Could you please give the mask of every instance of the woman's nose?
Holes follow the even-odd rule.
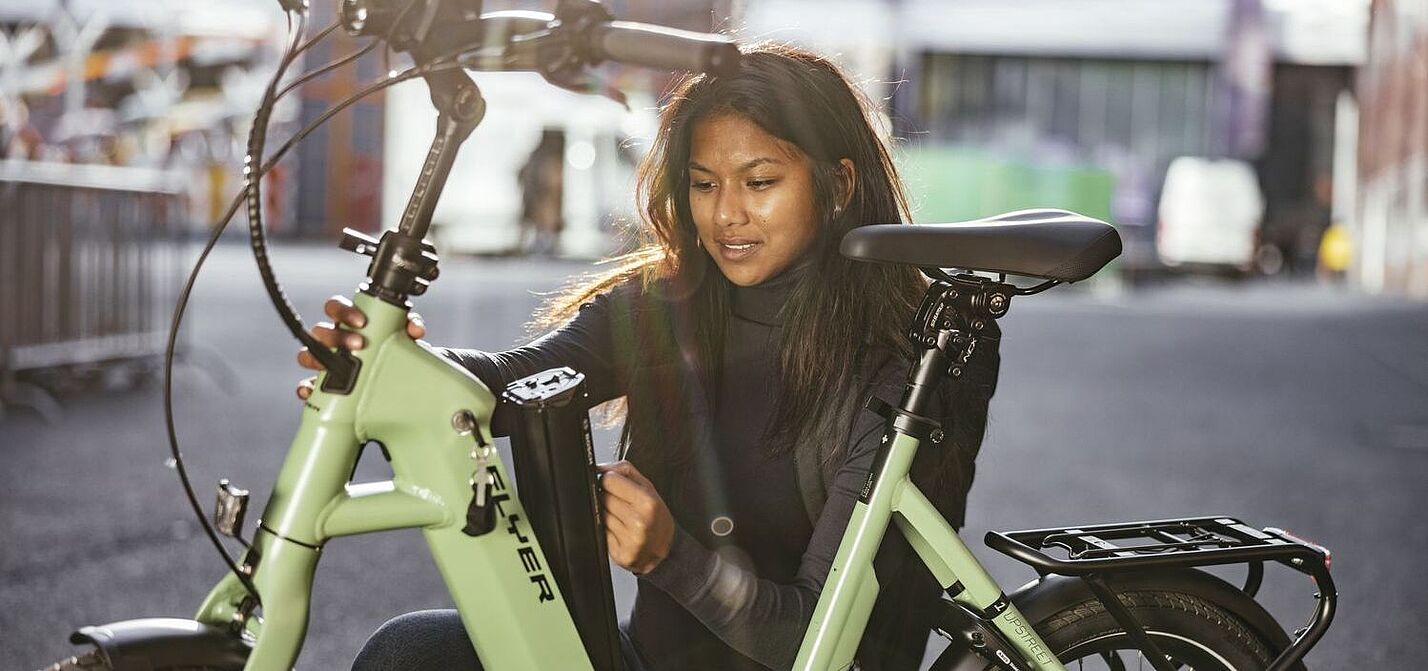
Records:
[[[748,219],[744,201],[737,189],[718,189],[715,216],[716,223],[722,226],[732,226],[747,223]]]

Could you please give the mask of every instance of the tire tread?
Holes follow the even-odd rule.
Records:
[[[1132,611],[1154,609],[1177,611],[1209,621],[1226,637],[1262,660],[1271,660],[1270,650],[1265,644],[1242,620],[1215,604],[1192,594],[1166,591],[1130,591],[1117,594],[1123,606]],[[1066,627],[1090,618],[1108,614],[1104,605],[1098,600],[1092,599],[1073,606],[1054,615],[1037,628],[1047,636]],[[1073,648],[1103,634],[1103,632],[1084,637],[1071,643],[1067,648]]]

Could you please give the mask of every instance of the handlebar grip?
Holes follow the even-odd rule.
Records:
[[[740,53],[736,44],[726,36],[694,32],[637,22],[614,21],[592,27],[591,47],[601,59],[659,69],[717,73],[728,73],[737,69],[740,59]]]

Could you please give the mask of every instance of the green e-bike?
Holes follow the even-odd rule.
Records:
[[[327,368],[303,407],[301,423],[245,552],[208,595],[193,618],[149,618],[81,628],[70,640],[92,647],[50,669],[292,669],[308,628],[312,579],[325,543],[334,537],[410,528],[420,528],[481,660],[487,669],[619,669],[612,617],[588,617],[590,602],[557,576],[567,545],[536,529],[491,441],[490,420],[498,398],[470,373],[404,333],[411,301],[436,279],[438,257],[423,238],[458,147],[480,121],[485,103],[464,69],[539,71],[555,84],[579,89],[586,66],[606,60],[666,69],[719,72],[738,64],[738,49],[728,38],[616,21],[590,0],[561,0],[555,13],[480,12],[479,0],[343,0],[345,28],[412,55],[416,67],[381,84],[422,76],[439,113],[437,133],[398,227],[375,240],[349,230],[342,246],[373,257],[354,301],[369,318],[358,330],[369,346],[357,352],[324,349],[311,338],[284,299],[267,263],[258,193],[268,112],[281,74],[298,47],[298,29],[253,125],[244,193],[253,245],[266,286],[286,324]],[[874,574],[873,558],[888,529],[896,527],[946,591],[928,626],[953,642],[932,668],[1058,671],[1067,668],[1198,670],[1302,669],[1302,658],[1328,628],[1337,600],[1325,549],[1281,531],[1222,516],[988,533],[987,544],[1032,566],[1039,579],[1008,595],[908,476],[918,449],[940,449],[943,430],[927,405],[940,384],[957,384],[992,321],[1006,314],[1013,298],[1090,277],[1121,252],[1120,238],[1109,224],[1060,210],[1030,210],[959,224],[861,226],[845,236],[840,250],[852,259],[919,266],[932,282],[907,333],[917,351],[903,394],[895,404],[874,398],[867,407],[887,419],[884,438],[843,537],[794,664],[798,670],[855,669],[855,654],[884,576]],[[1318,586],[1318,608],[1292,639],[1254,599],[1267,561],[1310,575]],[[349,482],[364,443],[383,444],[394,475],[382,483]],[[223,483],[215,516],[221,532],[239,537],[247,497]],[[1198,568],[1245,564],[1246,584],[1236,587]],[[281,0],[291,16],[306,20],[301,0]],[[1034,280],[1029,286],[1009,283],[1008,275]],[[593,489],[596,476],[589,468],[581,475]],[[548,377],[558,388],[569,371]]]

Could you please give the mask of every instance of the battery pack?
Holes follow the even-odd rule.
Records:
[[[501,400],[517,409],[520,418],[510,436],[518,495],[595,669],[616,671],[623,668],[606,540],[589,417],[589,398],[584,385],[584,375],[569,368],[556,368],[508,383]]]

